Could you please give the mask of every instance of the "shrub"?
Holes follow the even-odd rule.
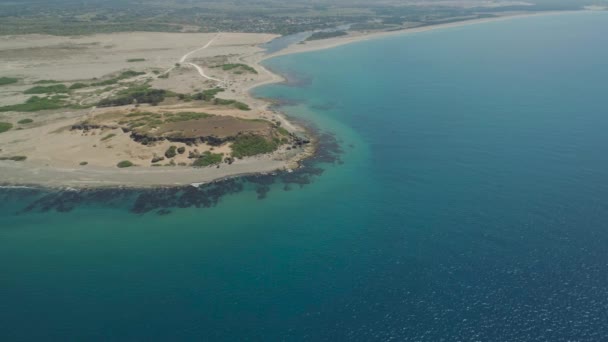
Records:
[[[245,64],[235,63],[233,64],[225,64],[221,65],[221,68],[225,71],[236,69],[242,73],[243,70],[254,74],[258,74],[258,72],[252,67]]]
[[[23,119],[18,121],[18,124],[28,124],[33,123],[33,120],[28,118],[27,119]]]
[[[0,86],[3,85],[13,84],[18,82],[20,80],[16,78],[4,77],[0,77]]]
[[[12,105],[0,107],[0,112],[14,111],[27,112],[31,112],[43,110],[64,108],[65,104],[60,96],[55,96],[48,98],[42,98],[37,96],[33,96],[24,103],[22,104]]]
[[[251,110],[251,109],[247,104],[237,101],[235,101],[233,105],[238,109],[240,110],[247,111]]]
[[[167,93],[165,90],[155,89],[149,89],[141,87],[134,90],[122,92],[119,96],[111,98],[101,100],[98,104],[99,107],[105,107],[120,106],[132,104],[135,102],[138,103],[148,103],[154,105],[156,105],[164,100]]]
[[[110,79],[98,82],[92,84],[92,86],[103,86],[112,85],[117,83],[122,80],[145,74],[145,72],[137,72],[129,70],[122,73],[118,76]]]
[[[281,127],[276,127],[276,128],[279,133],[280,134],[285,136],[289,136],[290,133],[285,128]]]
[[[19,161],[24,161],[28,158],[25,156],[14,156],[10,157],[0,157],[0,160],[5,160],[16,161],[21,162]]]
[[[84,161],[82,163],[81,161],[79,165],[82,166],[88,165],[88,162]]]
[[[322,32],[316,32],[306,39],[307,41],[316,40],[338,37],[346,35],[348,35],[348,33],[344,31],[336,31],[326,32],[320,31]]]
[[[13,128],[13,125],[10,123],[4,122],[0,122],[0,133],[2,133],[8,131]]]
[[[117,165],[118,168],[126,168],[134,166],[134,165],[131,161],[125,160],[120,162]]]
[[[185,147],[181,146],[183,147],[179,147],[177,150],[178,153],[181,154],[185,153],[186,150]]]
[[[249,134],[247,135],[238,135],[232,145],[232,156],[239,158],[261,154],[268,153],[275,151],[278,147],[279,143],[273,140],[269,140],[261,136]]]
[[[235,100],[230,100],[218,98],[214,98],[214,104],[217,105],[231,105],[238,109],[243,110],[248,110],[252,109],[246,104]]]
[[[175,157],[177,153],[176,152],[176,146],[171,146],[166,150],[165,155],[165,157],[170,159],[171,158]]]
[[[204,167],[221,163],[223,158],[223,154],[218,154],[212,153],[208,151],[204,151],[198,159],[194,161],[192,165],[195,167]]]
[[[105,141],[110,139],[115,136],[117,135],[112,133],[110,134],[109,134],[105,136],[101,139],[101,141]]]
[[[25,91],[24,90],[24,94],[39,94],[60,93],[68,93],[68,89],[65,85],[61,84],[57,84],[59,85],[43,86],[37,86],[30,88]]]
[[[61,83],[61,82],[54,80],[40,80],[33,83],[36,84],[48,84],[57,83]]]
[[[71,90],[81,89],[86,87],[89,85],[82,83],[76,83],[72,84],[69,88]]]
[[[147,60],[144,58],[133,58],[131,59],[127,59],[127,62],[142,62]]]
[[[214,99],[215,95],[216,95],[220,92],[224,91],[224,89],[222,88],[211,88],[213,89],[208,89],[201,92],[195,94],[191,96],[192,99],[197,100],[210,101]]]

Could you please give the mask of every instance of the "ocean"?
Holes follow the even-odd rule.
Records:
[[[608,341],[608,111],[605,102],[608,86],[608,13],[580,13],[514,19],[377,39],[315,52],[284,56],[266,61],[269,68],[286,76],[290,82],[255,89],[256,96],[278,100],[282,111],[314,130],[322,142],[319,154],[294,173],[241,178],[197,189],[62,191],[3,188],[0,193],[0,341],[165,341],[170,340],[243,341]]]

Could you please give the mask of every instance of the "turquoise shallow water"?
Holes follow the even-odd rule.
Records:
[[[605,102],[608,52],[608,13],[592,13],[520,19],[376,40],[313,53],[283,57],[269,61],[270,67],[289,76],[290,84],[258,88],[258,96],[284,99],[284,111],[321,129],[327,153],[307,165],[306,173],[290,178],[254,178],[204,190],[207,202],[188,192],[155,192],[45,193],[8,190],[0,191],[0,339],[6,341],[73,340],[101,341],[118,340],[307,341],[311,340],[410,341],[608,341],[608,257],[606,253],[608,210],[608,120]],[[170,215],[158,215],[158,207],[170,207]],[[190,207],[196,200],[202,208]]]

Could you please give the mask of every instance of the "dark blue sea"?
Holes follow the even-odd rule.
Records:
[[[199,188],[140,190],[103,189],[85,191],[1,188],[0,193],[0,341],[601,341],[608,339],[608,13],[579,13],[514,19],[377,39],[316,52],[279,57],[268,61],[266,66],[286,76],[290,82],[256,89],[255,96],[277,100],[284,113],[313,130],[320,140],[319,154],[294,173],[240,178]]]

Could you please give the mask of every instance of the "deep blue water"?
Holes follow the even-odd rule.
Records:
[[[511,20],[368,41],[329,50],[271,59],[268,66],[289,76],[291,83],[257,89],[258,96],[282,99],[286,113],[319,129],[327,151],[292,178],[251,178],[204,190],[207,202],[189,192],[122,193],[60,194],[4,190],[0,195],[0,341],[78,340],[95,341],[123,340],[290,341],[608,341],[608,133],[607,87],[608,71],[608,13],[588,13]],[[157,206],[170,208],[170,215],[157,215]],[[32,211],[22,211],[33,202]]]

